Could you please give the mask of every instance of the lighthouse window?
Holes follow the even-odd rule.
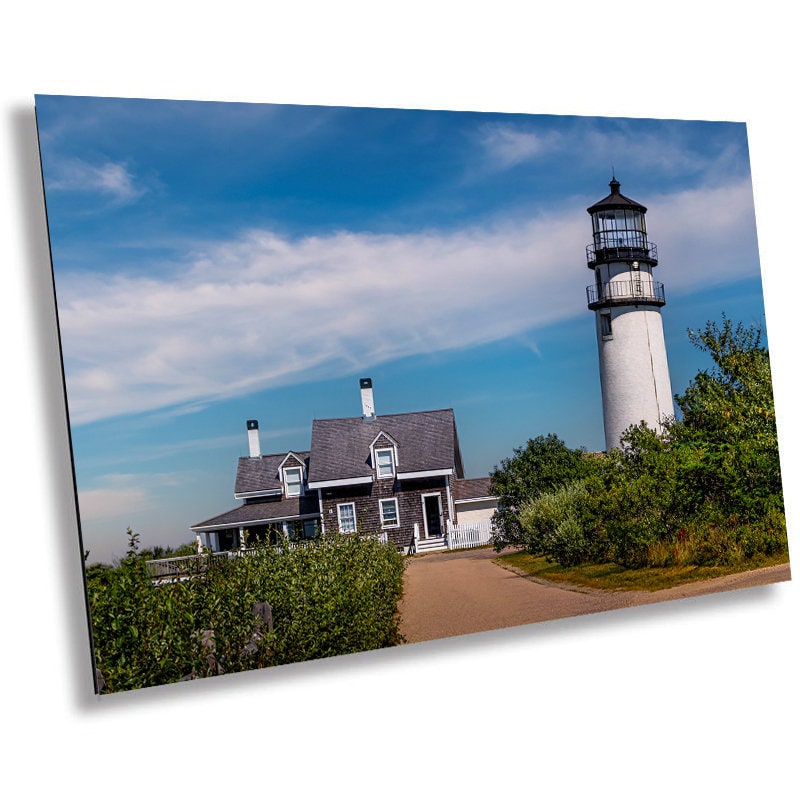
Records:
[[[618,209],[601,212],[593,217],[593,221],[596,246],[603,248],[624,247],[645,247],[646,243],[644,216],[639,212],[634,210]]]
[[[600,314],[601,335],[604,337],[612,337],[612,327],[611,314],[607,313]]]

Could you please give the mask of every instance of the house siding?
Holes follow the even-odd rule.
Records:
[[[418,524],[421,538],[425,535],[425,527],[422,496],[428,494],[440,494],[444,529],[449,518],[446,477],[437,477],[423,480],[379,479],[370,484],[322,489],[322,511],[326,531],[338,529],[337,506],[342,503],[351,502],[355,504],[357,528],[364,532],[379,532],[384,529],[389,541],[400,548],[406,548],[411,544],[414,530],[414,523]],[[380,499],[396,498],[398,503],[399,527],[382,528],[380,514]]]
[[[496,499],[491,499],[459,502],[455,504],[457,519],[458,524],[473,524],[477,523],[481,524],[491,522],[494,514],[497,511],[498,503]]]

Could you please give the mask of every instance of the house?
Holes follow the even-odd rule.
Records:
[[[231,550],[261,542],[275,544],[283,535],[293,539],[311,538],[327,531],[375,531],[405,552],[450,547],[463,522],[470,523],[473,540],[478,527],[484,531],[483,540],[488,541],[491,518],[498,500],[489,494],[489,478],[465,479],[453,409],[382,415],[376,415],[371,378],[360,380],[362,411],[361,417],[313,420],[310,450],[261,455],[257,420],[247,421],[250,455],[239,459],[234,494],[244,504],[192,527],[193,532],[204,535],[212,551]]]

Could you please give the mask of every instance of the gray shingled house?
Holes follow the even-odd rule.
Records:
[[[248,421],[250,456],[239,458],[234,495],[243,505],[191,527],[194,532],[204,535],[211,550],[229,550],[259,542],[276,543],[282,534],[299,540],[332,530],[379,532],[387,541],[408,552],[449,546],[448,537],[458,532],[459,513],[471,522],[473,535],[479,523],[486,531],[497,502],[488,493],[489,478],[465,479],[453,409],[385,415],[375,415],[371,379],[361,379],[362,417],[313,420],[310,450],[261,456],[257,420]]]

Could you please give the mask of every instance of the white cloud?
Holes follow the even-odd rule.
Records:
[[[131,516],[140,512],[150,510],[156,506],[155,496],[165,488],[173,489],[186,481],[185,473],[106,473],[99,480],[100,485],[90,488],[79,490],[79,504],[82,521],[126,517],[129,522]]]
[[[497,166],[503,169],[509,168],[523,162],[531,160],[557,149],[562,138],[560,134],[554,132],[543,135],[505,125],[498,124],[487,126],[482,130],[482,145],[485,149],[491,161]]]
[[[111,162],[100,164],[91,164],[79,159],[66,159],[58,162],[50,168],[47,183],[48,190],[78,192],[99,192],[121,202],[128,202],[137,198],[145,192],[144,188],[135,186],[133,177],[125,165]]]
[[[560,215],[542,215],[523,224],[467,228],[450,232],[426,231],[408,235],[380,235],[346,232],[292,241],[265,230],[250,230],[236,239],[211,246],[192,265],[168,278],[70,275],[59,287],[59,309],[72,422],[78,423],[111,416],[239,395],[263,388],[352,373],[395,358],[487,343],[586,312],[584,288],[592,280],[583,260],[583,246],[591,239],[587,216],[573,208]],[[666,284],[668,295],[757,273],[751,189],[748,181],[725,187],[651,199],[650,232],[660,249],[659,279]]]
[[[594,125],[584,120],[581,125],[565,125],[557,131],[540,133],[525,129],[522,125],[500,124],[487,124],[480,131],[479,145],[484,151],[485,161],[470,166],[479,175],[484,169],[503,170],[523,163],[546,159],[555,156],[588,166],[594,170],[598,164],[606,164],[610,175],[613,169],[624,185],[626,175],[646,172],[651,175],[702,177],[706,184],[727,182],[732,174],[741,174],[747,167],[747,153],[741,146],[728,141],[713,155],[698,149],[685,140],[688,132],[676,128],[667,133],[662,129],[647,131],[637,129],[634,135],[622,119],[615,130]]]
[[[79,501],[81,517],[83,521],[111,518],[128,515],[150,508],[153,504],[151,499],[145,490],[135,487],[125,488],[103,488],[86,490],[79,493]]]

